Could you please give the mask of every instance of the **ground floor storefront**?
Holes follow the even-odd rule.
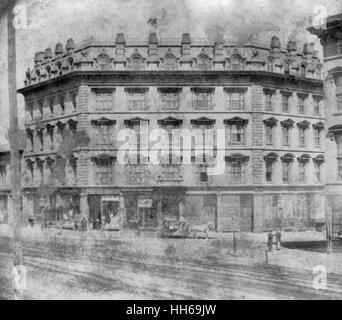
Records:
[[[328,206],[330,210],[329,211],[331,215],[332,225],[332,230],[334,234],[342,234],[342,185],[330,185],[332,186],[328,186],[327,191],[326,197]]]
[[[28,221],[63,228],[75,229],[84,227],[85,222],[90,229],[101,229],[111,231],[126,229],[160,229],[166,222],[170,224],[182,221],[191,226],[206,226],[210,225],[212,229],[221,232],[262,232],[279,228],[291,230],[305,230],[314,228],[317,221],[324,220],[325,210],[325,203],[323,190],[298,190],[294,191],[257,189],[230,189],[176,188],[161,187],[157,188],[98,188],[76,189],[61,189],[48,197],[42,197],[36,194],[34,190],[25,191],[23,199],[24,212]]]

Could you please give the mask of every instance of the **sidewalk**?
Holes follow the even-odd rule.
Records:
[[[176,261],[191,261],[201,263],[225,264],[234,263],[248,264],[253,263],[266,263],[266,247],[267,233],[258,234],[248,233],[236,233],[236,254],[234,253],[233,234],[227,233],[212,233],[213,239],[173,239],[145,238],[137,237],[134,232],[129,231],[115,232],[108,232],[94,231],[83,233],[73,231],[50,229],[42,230],[38,227],[33,228],[26,228],[22,230],[23,237],[29,241],[33,241],[33,245],[40,241],[46,245],[45,250],[54,250],[57,242],[61,247],[74,246],[74,254],[83,254],[91,256],[97,255],[111,255],[119,257],[131,257],[139,259],[167,259]],[[283,248],[279,251],[274,250],[268,253],[268,262],[272,265],[309,270],[313,270],[314,266],[323,265],[330,272],[342,274],[342,254],[331,254]],[[287,242],[324,241],[324,235],[320,232],[310,231],[306,232],[291,232],[282,234],[283,243]],[[0,228],[0,235],[5,234],[7,228]]]

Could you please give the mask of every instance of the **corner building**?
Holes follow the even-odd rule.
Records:
[[[332,210],[333,232],[338,233],[342,231],[342,14],[327,17],[326,26],[314,28],[309,28],[310,32],[318,36],[323,47],[324,55],[324,67],[325,79],[324,83],[326,114],[326,161],[328,170],[326,172],[327,204]]]
[[[242,46],[223,40],[214,44],[202,39],[192,39],[188,33],[178,40],[159,39],[153,32],[146,40],[126,40],[124,34],[117,34],[115,40],[89,40],[77,45],[69,38],[65,47],[57,43],[54,54],[50,48],[36,54],[34,69],[27,69],[25,85],[19,92],[25,96],[27,146],[23,162],[24,198],[23,204],[27,216],[42,217],[42,211],[51,226],[58,226],[70,208],[93,221],[108,222],[111,212],[118,217],[122,229],[158,229],[165,219],[177,221],[182,217],[192,225],[213,224],[217,231],[259,232],[276,228],[303,230],[314,227],[316,221],[324,216],[324,119],[322,66],[312,45],[306,44],[302,50],[298,50],[296,43],[291,41],[283,48],[277,36],[271,39],[270,44],[253,43]],[[148,125],[149,129],[163,128],[171,132],[172,128],[195,129],[215,128],[225,130],[225,172],[217,176],[208,175],[208,163],[199,164],[192,156],[193,164],[150,165],[141,160],[146,155],[138,151],[138,163],[118,164],[117,155],[121,143],[117,139],[118,133],[128,128],[138,131],[138,148],[142,142],[139,133],[142,125]]]

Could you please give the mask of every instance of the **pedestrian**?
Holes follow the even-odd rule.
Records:
[[[269,251],[271,252],[272,251],[273,243],[273,233],[271,232],[270,233],[269,231],[267,244],[268,250]]]
[[[277,230],[276,233],[276,246],[277,250],[280,250],[281,248],[281,230]]]

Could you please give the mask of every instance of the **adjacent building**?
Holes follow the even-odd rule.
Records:
[[[326,174],[327,202],[328,206],[332,208],[333,217],[334,231],[338,232],[342,231],[342,14],[328,17],[325,26],[310,28],[309,31],[319,37],[324,50],[324,58],[325,80],[324,85],[325,95],[326,117],[327,124],[325,134],[327,138],[326,147],[326,157],[327,167]]]
[[[60,43],[56,45],[54,52],[49,48],[35,55],[33,68],[27,70],[25,85],[19,92],[25,96],[27,145],[23,163],[23,205],[26,216],[37,220],[43,217],[51,225],[61,226],[67,214],[86,216],[95,226],[108,224],[113,216],[117,217],[121,229],[132,228],[152,229],[160,227],[165,220],[177,221],[184,218],[190,225],[204,225],[210,223],[219,231],[259,232],[276,228],[303,230],[314,227],[317,220],[324,217],[325,113],[323,98],[322,66],[312,45],[307,43],[302,49],[292,40],[283,48],[278,38],[273,36],[269,44],[253,43],[242,46],[224,40],[214,43],[201,39],[192,39],[189,34],[183,34],[181,39],[159,39],[154,32],[145,40],[129,40],[121,33],[113,40],[89,40],[77,45],[69,38],[65,47]],[[151,164],[149,151],[156,142],[147,141],[143,132],[147,127],[149,131],[159,128],[168,131],[170,147],[174,142],[172,136],[175,129],[198,130],[203,133],[203,140],[212,139],[213,151],[211,155],[195,153],[201,145],[201,139],[191,142],[191,163],[184,161],[186,145],[181,143],[177,160],[169,152],[162,155],[168,159],[159,165]],[[119,148],[127,141],[121,137],[128,129],[137,133],[137,156],[123,164],[118,161]],[[209,175],[208,170],[223,147],[225,168],[221,175]],[[224,131],[225,141],[221,149],[218,139],[206,136],[204,129],[212,129]]]

